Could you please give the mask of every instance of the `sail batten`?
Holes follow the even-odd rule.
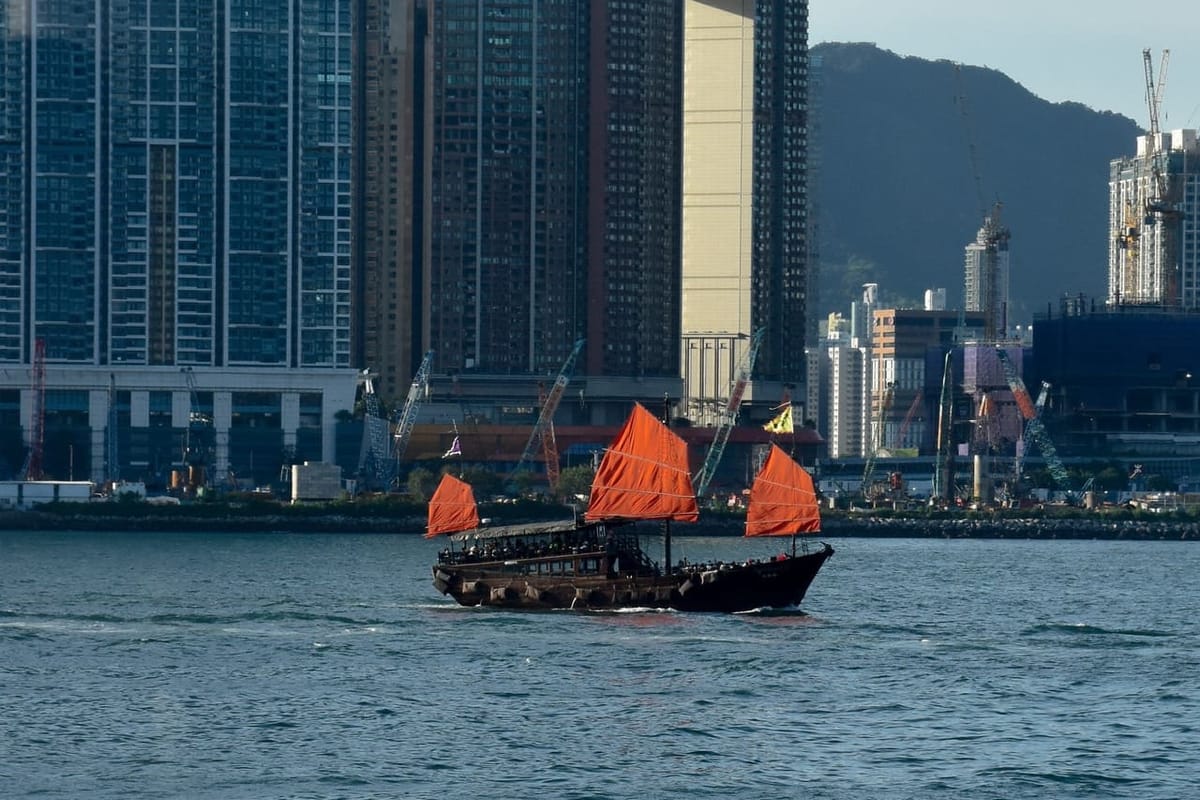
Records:
[[[595,476],[585,518],[589,521],[633,519],[696,522],[699,514],[689,469],[686,443],[639,404],[635,404],[633,411],[622,429],[605,454]]]
[[[821,527],[818,501],[812,476],[775,444],[771,450],[761,470],[752,485],[745,532],[746,536],[778,536],[820,532]]]
[[[446,472],[429,502],[428,521],[425,537],[432,538],[440,534],[451,534],[478,528],[480,523],[476,501],[470,485]]]

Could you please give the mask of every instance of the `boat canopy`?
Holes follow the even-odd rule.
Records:
[[[689,471],[686,443],[639,404],[635,404],[632,413],[604,456],[593,481],[589,503],[585,518],[588,522],[606,520],[672,520],[684,522],[697,522],[698,508]]]
[[[521,523],[498,526],[486,526],[457,533],[451,536],[452,541],[487,540],[506,538],[512,538],[542,536],[557,534],[572,533],[578,529],[575,520],[559,520],[561,521]]]
[[[789,535],[820,532],[821,527],[819,507],[812,476],[774,443],[751,488],[745,536]]]

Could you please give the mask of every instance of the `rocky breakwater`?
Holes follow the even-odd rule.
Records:
[[[826,519],[823,523],[823,534],[832,536],[979,538],[1185,540],[1200,539],[1200,519],[1107,519],[1103,517],[1054,518],[952,517],[879,517],[863,515]]]

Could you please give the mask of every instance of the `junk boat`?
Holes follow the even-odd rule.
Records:
[[[430,501],[426,538],[450,534],[451,546],[441,551],[433,570],[433,586],[462,605],[525,609],[575,609],[670,608],[683,611],[736,612],[798,605],[823,564],[835,551],[827,544],[797,552],[797,536],[820,531],[819,505],[811,476],[774,443],[750,491],[745,536],[792,536],[791,552],[737,563],[670,564],[670,524],[697,522],[699,511],[688,468],[686,443],[642,406],[637,404],[600,463],[583,520],[482,528],[471,486],[447,472]],[[657,522],[663,529],[665,571],[641,549],[636,523]]]

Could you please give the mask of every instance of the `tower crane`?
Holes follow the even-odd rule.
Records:
[[[1041,420],[1040,409],[1031,398],[1023,381],[1003,348],[997,348],[997,355],[1016,403],[1026,421],[1026,436],[1037,445],[1056,484],[1065,492],[1072,494],[1069,476]],[[1049,384],[1043,384],[1043,394],[1038,401],[1044,405],[1045,399],[1044,394],[1049,389]]]
[[[432,361],[434,354],[432,350],[425,353],[411,384],[405,403],[397,419],[393,437],[392,454],[397,469],[410,440],[420,406],[427,393]]]
[[[539,442],[541,443],[548,484],[552,492],[556,491],[560,472],[558,455],[553,425],[553,418],[565,390],[573,374],[575,364],[585,342],[584,337],[576,340],[571,352],[565,361],[543,403],[538,417],[514,473],[521,471],[532,458]]]
[[[1154,225],[1154,213],[1163,214],[1172,210],[1167,201],[1167,189],[1165,176],[1158,158],[1161,134],[1159,118],[1169,59],[1169,50],[1164,49],[1161,56],[1157,85],[1155,81],[1150,49],[1143,49],[1143,58],[1146,98],[1149,116],[1149,123],[1147,147],[1147,156],[1150,162],[1152,175],[1151,194],[1146,201],[1146,224]]]
[[[730,397],[722,414],[716,431],[694,485],[696,495],[701,498],[705,495],[718,466],[730,434],[736,422],[738,412],[748,383],[752,374],[755,361],[765,334],[765,328],[760,328],[752,334],[750,346],[738,365]]]

